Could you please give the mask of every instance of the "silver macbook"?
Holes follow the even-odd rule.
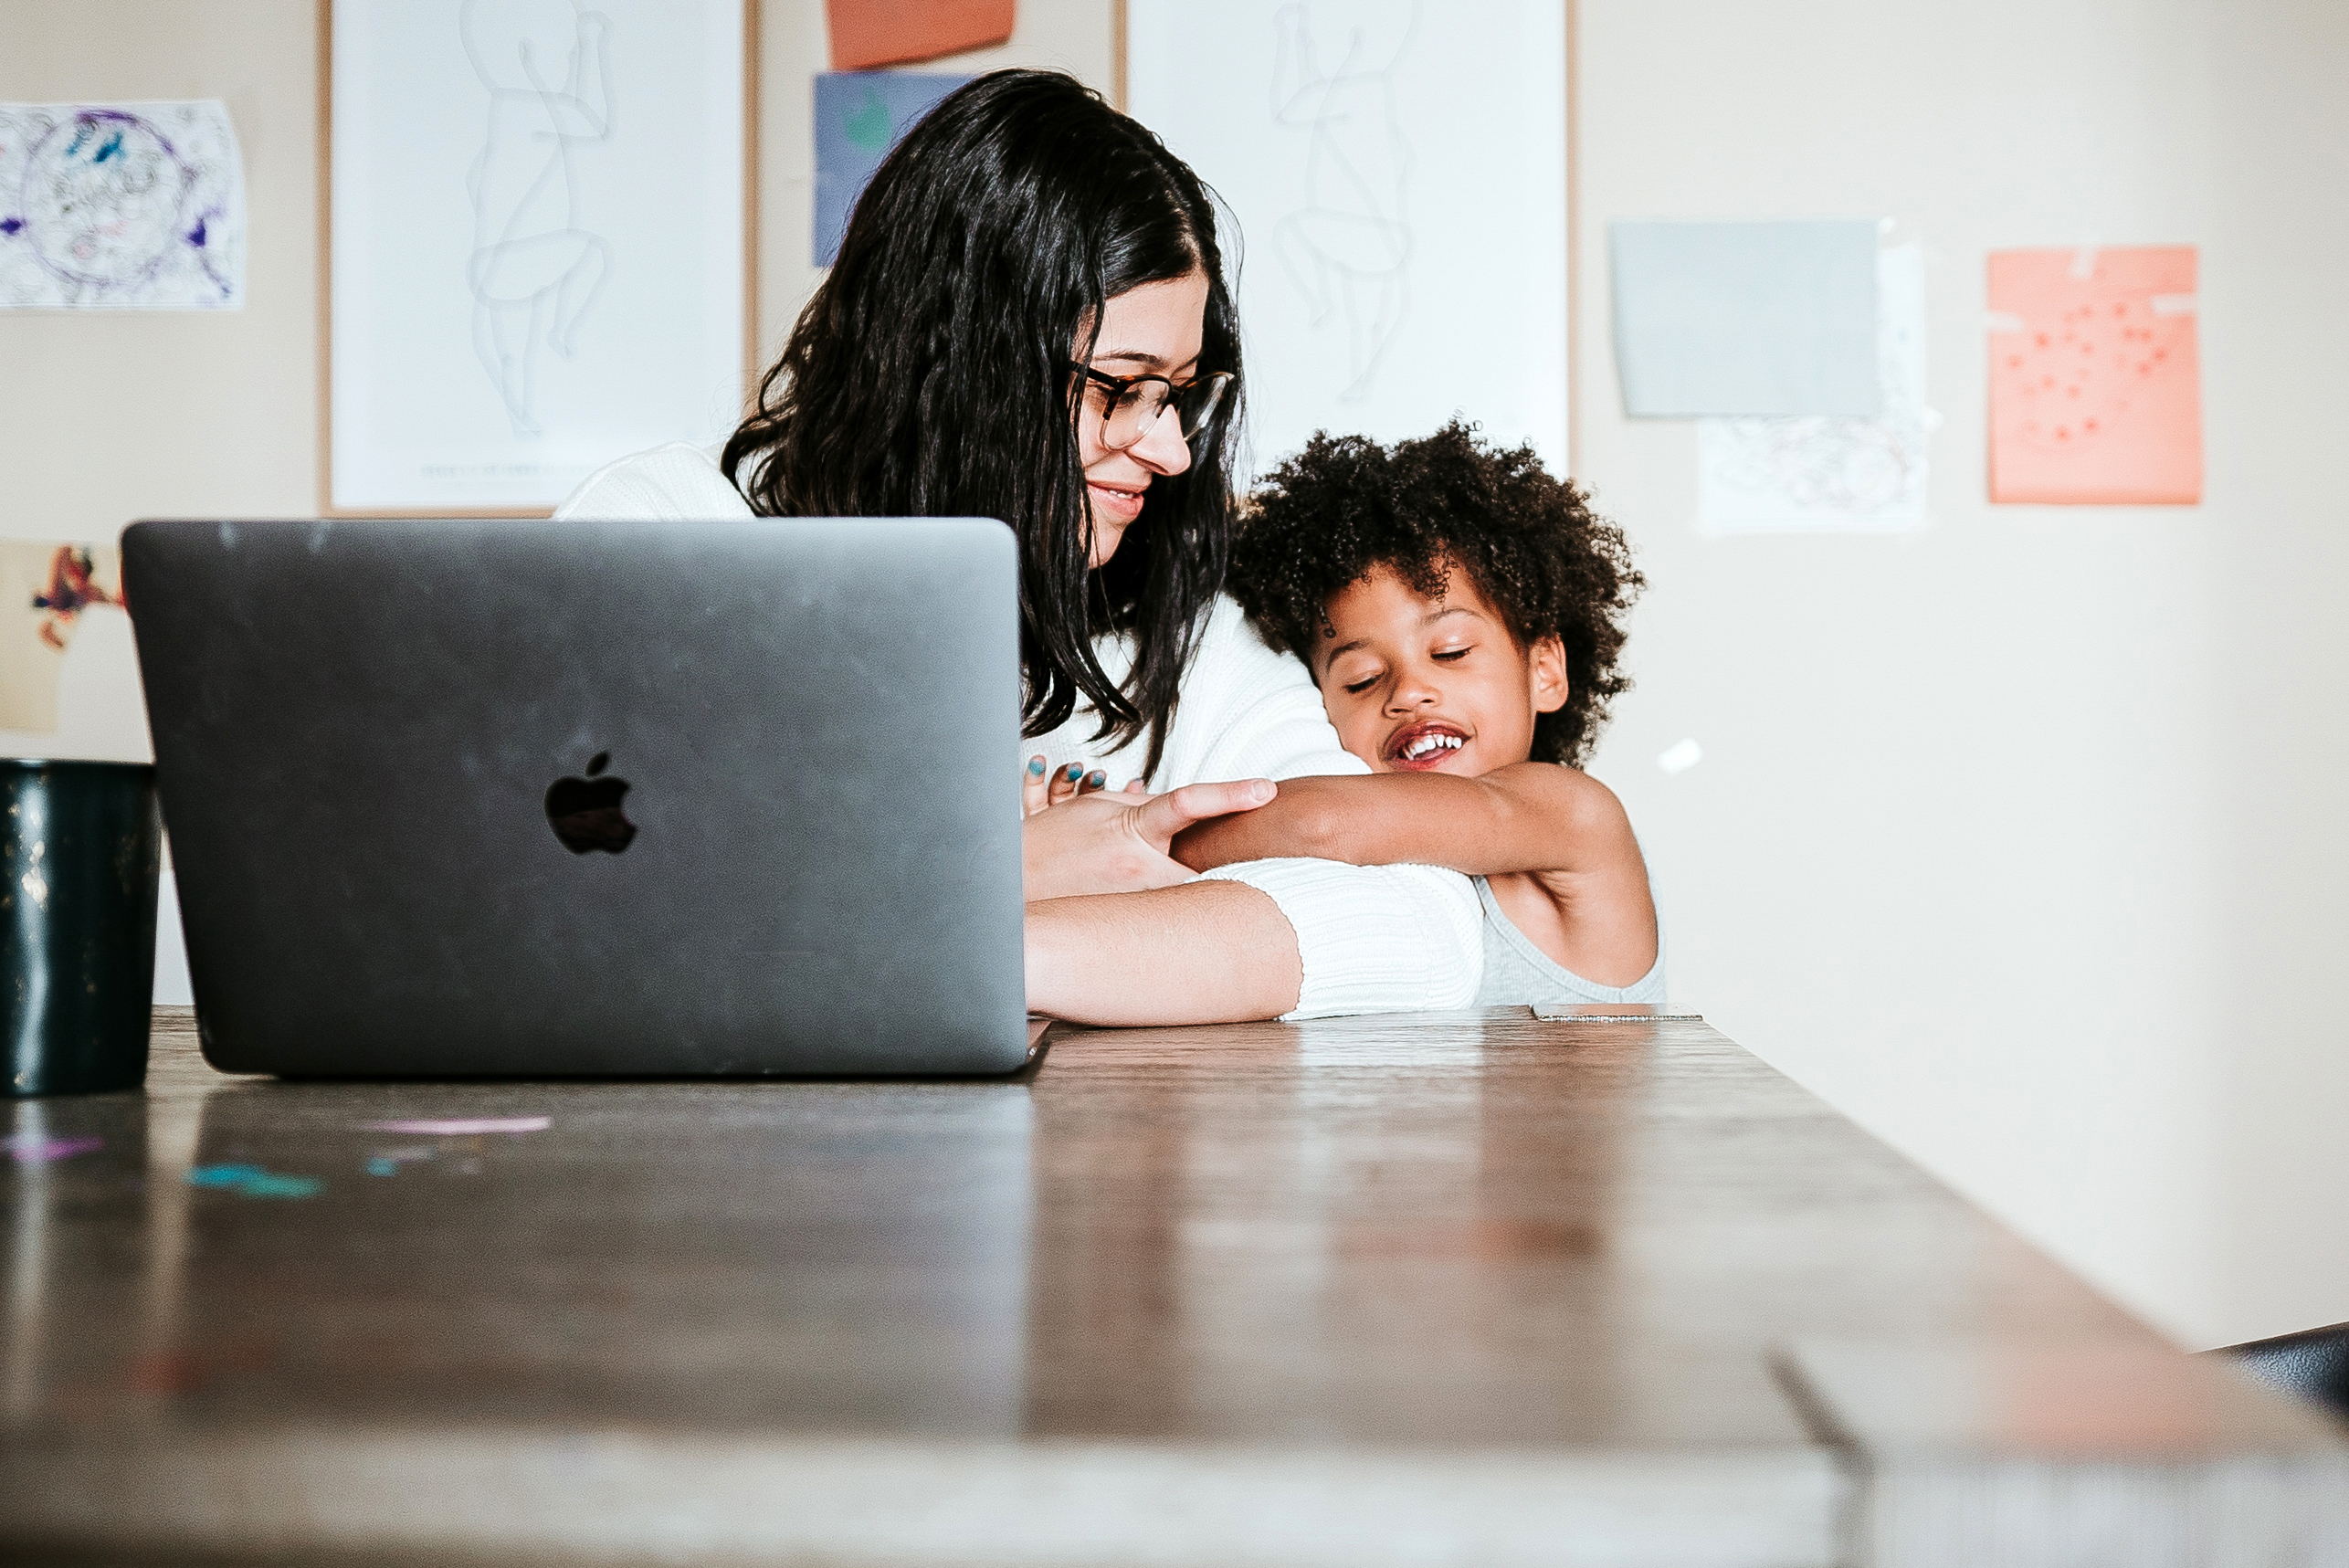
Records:
[[[594,523],[528,521],[146,521],[126,531],[124,566],[205,1056],[224,1070],[311,1076],[565,1076],[987,1074],[1018,1069],[1028,1054],[1022,965],[1016,563],[1012,533],[992,520],[863,520]]]

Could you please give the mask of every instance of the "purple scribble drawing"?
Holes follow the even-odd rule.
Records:
[[[36,306],[219,308],[241,303],[241,244],[221,245],[223,235],[242,240],[241,171],[226,112],[216,102],[121,106],[0,105],[0,305]]]
[[[1408,267],[1414,244],[1407,201],[1413,155],[1400,121],[1392,77],[1417,23],[1417,7],[1347,27],[1343,50],[1333,67],[1319,64],[1308,6],[1291,4],[1280,10],[1271,114],[1276,124],[1307,128],[1304,204],[1274,225],[1272,241],[1284,269],[1306,299],[1311,324],[1318,327],[1335,310],[1343,313],[1348,363],[1341,400],[1356,402],[1366,395],[1380,361],[1408,314]]]
[[[19,1164],[53,1163],[79,1154],[103,1149],[103,1138],[93,1136],[52,1139],[36,1134],[18,1133],[6,1140],[5,1144],[11,1156]]]
[[[552,1126],[551,1117],[540,1115],[521,1117],[441,1119],[402,1119],[370,1121],[361,1124],[363,1130],[422,1135],[460,1136],[496,1133],[520,1133],[544,1131]]]
[[[536,437],[543,430],[534,414],[537,362],[542,347],[571,358],[579,328],[606,277],[609,247],[603,237],[579,226],[574,151],[580,144],[604,142],[611,134],[608,17],[579,9],[575,0],[465,0],[459,25],[467,55],[490,97],[484,142],[467,176],[474,216],[474,246],[467,264],[476,353],[504,404],[516,437]]]

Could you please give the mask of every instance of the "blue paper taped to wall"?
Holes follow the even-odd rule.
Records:
[[[816,79],[815,110],[816,181],[815,187],[814,263],[821,267],[833,264],[854,203],[895,143],[943,98],[973,79],[966,75],[875,71],[818,74]]]
[[[1870,219],[1770,222],[1617,222],[1610,225],[1617,360],[1627,413],[1634,416],[1877,416],[1880,403],[1876,338],[1878,224]]]

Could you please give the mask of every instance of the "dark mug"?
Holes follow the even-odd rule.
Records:
[[[142,1085],[147,1063],[162,831],[153,766],[118,762],[0,760],[0,985],[5,985],[0,1039],[8,1054],[7,1094],[16,1097],[116,1090]]]

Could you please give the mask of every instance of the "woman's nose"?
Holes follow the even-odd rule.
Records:
[[[1140,438],[1127,450],[1139,461],[1156,473],[1170,477],[1184,472],[1191,465],[1191,453],[1187,442],[1181,434],[1180,422],[1170,405],[1147,425]]]

